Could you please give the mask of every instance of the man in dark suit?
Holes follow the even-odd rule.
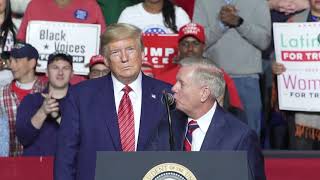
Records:
[[[95,175],[96,151],[133,151],[156,150],[168,150],[168,135],[164,133],[167,126],[165,106],[161,103],[162,90],[170,90],[171,86],[167,84],[144,75],[141,71],[141,67],[144,56],[140,30],[134,26],[126,24],[116,24],[108,27],[107,31],[102,35],[101,39],[102,49],[107,62],[110,68],[111,73],[103,77],[86,81],[70,89],[66,103],[66,108],[62,110],[64,115],[62,119],[60,130],[58,137],[58,144],[55,162],[54,176],[55,180],[93,180]]]
[[[243,123],[230,114],[224,111],[219,105],[216,100],[224,93],[225,88],[225,84],[221,70],[214,66],[210,60],[196,57],[189,57],[180,61],[181,67],[178,72],[177,77],[177,81],[172,89],[176,103],[176,108],[184,112],[188,117],[188,121],[186,121],[183,127],[176,131],[179,140],[177,143],[178,147],[182,148],[186,151],[199,151],[222,150],[232,150],[247,151],[249,174],[250,178],[256,180],[265,180],[264,166],[264,162],[256,133]],[[187,133],[185,130],[187,125]]]

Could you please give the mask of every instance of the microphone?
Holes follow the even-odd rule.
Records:
[[[169,93],[166,93],[166,94],[168,101],[168,105],[171,106],[175,105],[175,100],[173,94]]]
[[[170,107],[174,107],[172,106],[176,103],[175,102],[174,98],[172,94],[167,92],[164,89],[162,98],[161,100],[165,105],[167,113],[167,120],[169,129],[169,137],[170,151],[173,151],[175,146],[174,139],[174,137],[172,127],[172,122],[170,112]]]
[[[169,93],[164,91],[161,100],[163,104],[168,104],[169,107],[174,107],[175,105],[175,101],[174,97],[172,93]]]

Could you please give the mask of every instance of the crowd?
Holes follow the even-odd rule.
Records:
[[[75,0],[34,0],[21,2],[17,0],[0,0],[0,122],[0,156],[55,156],[54,179],[94,179],[96,151],[152,151],[167,150],[201,151],[214,150],[247,150],[249,173],[253,179],[265,179],[263,160],[261,149],[316,150],[320,147],[320,117],[318,112],[285,111],[278,109],[276,77],[286,71],[286,66],[275,61],[272,32],[272,22],[318,22],[320,18],[320,3],[316,0],[191,0],[187,2],[182,0],[132,0],[124,1],[124,6],[111,1]],[[36,72],[39,56],[38,50],[26,41],[28,23],[34,20],[97,24],[101,26],[100,53],[92,56],[87,66],[89,72],[87,76],[74,74],[74,61],[69,52],[52,52],[48,58],[45,74]],[[144,61],[145,54],[142,36],[151,34],[178,34],[177,55],[173,58],[172,67],[159,74],[153,74],[152,64]],[[175,100],[175,108],[170,112],[174,134],[174,147],[169,143],[167,113],[162,98],[164,90],[172,93]],[[16,8],[25,2],[25,11]],[[14,19],[20,17],[21,25]],[[111,12],[109,3],[115,7]]]

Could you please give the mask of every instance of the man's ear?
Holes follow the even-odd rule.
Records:
[[[204,102],[208,100],[211,94],[211,93],[208,87],[206,86],[204,87],[200,90],[201,96],[200,100],[202,101],[200,102]]]

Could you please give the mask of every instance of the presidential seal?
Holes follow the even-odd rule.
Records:
[[[164,164],[160,164],[154,167],[150,170],[147,173],[143,178],[143,180],[197,180],[193,173],[187,168],[179,164],[175,163],[162,163]]]

